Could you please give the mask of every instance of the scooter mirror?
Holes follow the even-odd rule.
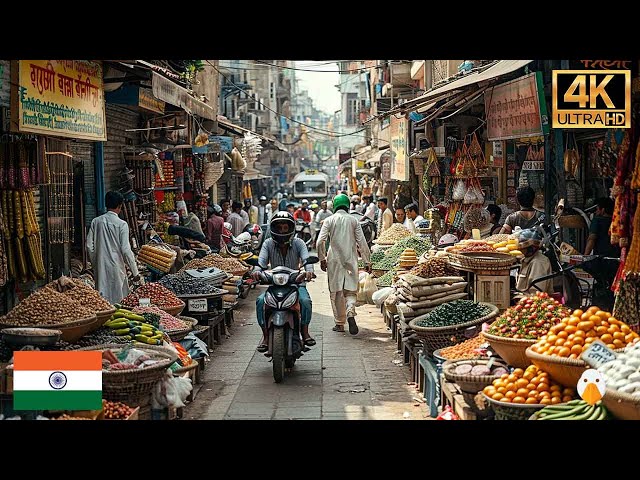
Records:
[[[306,261],[304,265],[307,265],[319,263],[320,259],[316,256],[309,256]]]

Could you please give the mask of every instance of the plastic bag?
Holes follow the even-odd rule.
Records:
[[[152,398],[152,409],[160,409],[168,407],[173,407],[180,408],[185,406],[185,400],[191,391],[192,387],[191,379],[183,377],[174,377],[170,370],[167,370],[164,377],[157,382],[154,388]]]
[[[359,303],[367,303],[367,297],[365,289],[366,272],[362,272],[360,276],[360,280],[358,284],[358,290],[356,294],[356,301]]]
[[[460,419],[455,413],[449,404],[443,409],[443,411],[437,416],[436,420],[460,420]]]
[[[367,274],[365,278],[363,287],[365,296],[366,303],[370,304],[374,304],[372,299],[372,295],[377,292],[377,288],[376,281],[375,277],[371,274]]]
[[[383,304],[390,294],[391,295],[394,291],[394,287],[387,287],[379,290],[372,294],[372,300],[375,305],[379,307]]]
[[[460,201],[465,199],[465,196],[467,192],[467,188],[464,181],[460,179],[455,183],[452,194],[452,197],[454,201]]]

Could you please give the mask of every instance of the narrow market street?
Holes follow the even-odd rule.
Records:
[[[255,299],[262,289],[255,289],[235,313],[235,321],[230,330],[230,336],[214,351],[204,373],[204,384],[195,402],[186,407],[183,419],[281,419],[344,420],[350,419],[381,420],[424,419],[429,417],[423,404],[413,399],[418,393],[414,386],[409,384],[409,369],[400,362],[401,356],[396,353],[396,347],[376,305],[364,305],[358,308],[358,323],[360,331],[356,336],[331,331],[334,323],[325,273],[316,267],[318,278],[307,286],[313,302],[313,318],[309,329],[318,343],[297,362],[292,372],[286,375],[283,384],[274,383],[270,360],[255,350],[260,338],[260,331],[255,316]]]

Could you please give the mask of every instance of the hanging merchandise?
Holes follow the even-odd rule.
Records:
[[[47,217],[48,229],[48,241],[52,244],[59,244],[72,242],[74,237],[73,198],[73,157],[69,154],[65,153],[69,148],[68,142],[48,139],[47,144],[49,151],[47,155],[51,178],[51,182],[48,192],[48,213]]]
[[[232,160],[232,169],[237,172],[243,171],[247,168],[247,163],[238,149],[235,146],[232,150],[230,155]]]
[[[3,203],[3,207],[0,211],[0,287],[5,285],[9,278],[8,273],[7,262],[7,258],[5,246],[5,238],[7,233],[4,221],[5,217],[4,214],[4,201]],[[1,196],[2,200],[5,199]]]
[[[475,132],[472,135],[471,143],[469,149],[469,154],[472,158],[477,169],[483,169],[487,168],[486,160],[484,154],[483,150]]]
[[[467,192],[467,188],[464,180],[458,179],[455,183],[452,194],[452,199],[455,201],[463,201]]]
[[[578,171],[580,160],[577,144],[576,140],[574,135],[567,133],[565,145],[564,158],[564,166],[565,174],[571,175],[572,177],[576,177]]]

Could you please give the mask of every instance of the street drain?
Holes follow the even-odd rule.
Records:
[[[364,393],[369,389],[368,384],[356,383],[342,383],[336,385],[336,391],[343,393]]]

